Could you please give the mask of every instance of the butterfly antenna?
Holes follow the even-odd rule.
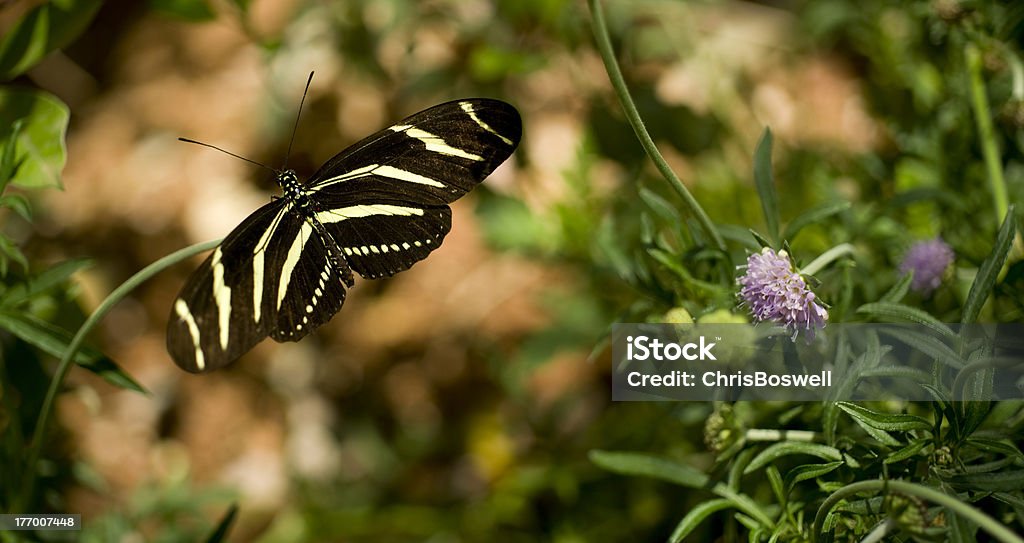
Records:
[[[189,143],[195,144],[206,147],[211,148],[229,155],[242,160],[248,162],[277,173],[277,171],[272,168],[261,163],[244,157],[210,144],[186,138],[179,137],[177,140]]]
[[[295,122],[293,126],[293,130],[282,170],[287,169],[287,162],[291,152],[292,147],[295,137],[302,109],[314,72],[311,71],[308,78],[296,117]]]

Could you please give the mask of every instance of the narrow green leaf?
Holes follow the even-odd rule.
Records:
[[[0,39],[0,80],[9,80],[23,73],[36,64],[46,55],[69,44],[87,28],[101,5],[102,0],[51,0],[40,5],[31,10],[15,23]]]
[[[666,200],[656,193],[648,189],[641,187],[639,191],[640,199],[657,215],[673,224],[681,224],[683,221],[678,211]]]
[[[70,343],[71,334],[58,327],[29,315],[0,312],[0,327],[29,344],[52,356],[60,358]],[[74,361],[77,365],[98,375],[115,386],[136,391],[145,394],[149,393],[109,358],[92,349],[81,349],[76,355]]]
[[[927,446],[931,443],[931,439],[923,438],[912,441],[909,445],[897,451],[886,456],[882,463],[887,465],[903,461],[917,455],[919,453]]]
[[[913,277],[913,272],[905,273],[890,290],[885,293],[879,300],[881,302],[898,303],[905,297],[909,290]]]
[[[590,460],[600,467],[619,474],[650,477],[691,488],[704,488],[710,480],[707,475],[689,466],[654,456],[639,453],[617,452],[594,450],[589,453]]]
[[[206,543],[220,543],[224,541],[238,513],[238,504],[232,504],[221,520],[216,528],[206,540]]]
[[[967,442],[981,450],[987,452],[1001,454],[1010,457],[1015,457],[1024,461],[1024,455],[1018,447],[1011,442],[977,437],[968,437]]]
[[[772,248],[778,248],[780,241],[780,225],[777,195],[774,183],[772,167],[772,153],[773,139],[770,129],[766,128],[755,150],[754,157],[754,177],[766,223],[768,236],[772,243]]]
[[[970,288],[964,307],[961,322],[966,324],[975,322],[986,300],[993,289],[1000,271],[1005,263],[1011,247],[1015,231],[1015,205],[1010,205],[999,231],[992,251],[981,266]]]
[[[837,469],[846,462],[838,461],[821,464],[808,464],[799,466],[789,471],[786,476],[786,487],[790,490],[797,484],[803,481],[816,478],[829,473]]]
[[[714,513],[731,508],[732,504],[729,500],[721,499],[712,499],[700,503],[688,512],[679,523],[669,538],[669,543],[677,543],[681,541],[691,533],[705,520]]]
[[[60,187],[60,176],[66,161],[65,136],[70,115],[68,107],[57,98],[43,91],[5,87],[0,87],[0,141],[8,141],[11,136],[13,122],[22,119],[23,125],[17,136],[14,163],[18,166],[10,182],[16,185],[28,188],[48,187]]]
[[[0,307],[5,308],[13,307],[39,295],[65,284],[72,274],[91,265],[92,261],[88,259],[72,259],[55,265],[22,283],[16,284],[0,295]]]
[[[851,203],[847,201],[834,201],[817,205],[803,212],[788,223],[784,231],[783,238],[785,240],[792,241],[803,228],[813,224],[818,223],[831,216],[846,211],[851,207]]]
[[[4,192],[9,183],[12,179],[17,169],[16,153],[18,137],[19,137],[24,123],[22,119],[15,119],[11,125],[10,132],[4,140],[3,151],[0,155],[0,195]]]
[[[766,468],[765,473],[775,496],[777,502],[782,509],[786,509],[787,499],[787,495],[786,488],[779,470],[774,465],[770,465]]]
[[[966,366],[966,362],[950,347],[940,339],[931,334],[925,333],[906,327],[888,327],[878,330],[883,334],[904,343],[915,351],[920,352],[938,361],[955,369],[961,369]]]
[[[800,454],[813,456],[830,461],[838,461],[843,457],[838,449],[825,445],[813,443],[793,441],[778,442],[768,447],[754,458],[743,472],[748,474],[774,461],[783,456]]]
[[[891,319],[897,319],[903,321],[916,323],[924,325],[938,332],[948,339],[954,339],[955,335],[949,327],[925,311],[906,305],[886,302],[866,303],[855,311],[880,320]]]
[[[1,234],[0,235],[0,251],[9,259],[19,264],[23,270],[28,270],[28,261],[20,249],[9,239]],[[2,274],[0,274],[5,276],[7,271],[5,262],[5,266]]]
[[[754,237],[759,246],[758,249],[766,247],[773,248],[773,243],[757,231],[753,229],[748,229],[749,233]]]
[[[886,431],[932,430],[932,424],[923,418],[908,414],[896,414],[880,413],[850,402],[838,402],[838,407],[846,412],[855,419],[873,428]]]
[[[711,480],[707,475],[691,467],[665,459],[641,453],[619,452],[592,450],[588,457],[597,465],[612,472],[626,475],[650,477],[691,488],[706,488]],[[720,483],[712,486],[709,490],[720,497],[730,501],[733,505],[765,526],[774,527],[775,524],[770,515],[749,497],[733,490],[724,484]]]
[[[11,209],[28,222],[32,221],[31,207],[27,198],[19,194],[7,194],[9,195],[0,196],[0,206]]]
[[[990,473],[966,474],[953,476],[947,480],[952,486],[965,487],[973,491],[982,491],[1005,492],[1018,491],[1024,487],[1024,470],[1015,470]]]

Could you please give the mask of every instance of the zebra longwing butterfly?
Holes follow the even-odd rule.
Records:
[[[411,116],[352,145],[326,162],[303,184],[292,169],[274,170],[284,195],[258,209],[234,229],[190,277],[173,304],[168,325],[167,349],[179,367],[191,372],[206,372],[225,366],[268,336],[279,342],[297,341],[329,320],[342,308],[347,288],[354,285],[353,271],[365,278],[381,278],[407,269],[438,247],[451,227],[450,203],[467,193],[510,156],[521,138],[521,119],[514,106],[492,99],[463,99],[434,106]]]

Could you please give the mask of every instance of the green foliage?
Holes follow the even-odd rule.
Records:
[[[47,0],[32,9],[14,24],[0,40],[0,80],[8,80],[25,72],[38,63],[48,54],[69,44],[85,30],[102,4],[102,0]]]
[[[8,183],[27,188],[60,187],[60,174],[66,160],[65,135],[70,114],[67,106],[51,95],[41,91],[0,87],[0,141],[4,142],[4,167],[0,173],[9,173],[3,180],[4,187]]]
[[[993,3],[906,4],[819,1],[800,15],[811,43],[843,43],[870,73],[864,87],[874,113],[894,134],[890,152],[837,158],[835,152],[797,148],[772,165],[772,137],[767,130],[753,152],[754,187],[708,184],[706,169],[694,192],[729,244],[726,255],[716,255],[681,212],[690,204],[642,181],[632,192],[638,205],[610,208],[614,224],[639,224],[639,231],[624,228],[599,247],[635,257],[618,260],[618,276],[638,278],[630,283],[644,303],[635,302],[624,321],[658,320],[668,307],[682,306],[695,317],[735,305],[733,263],[760,246],[783,247],[812,278],[817,297],[831,304],[832,321],[910,322],[927,326],[937,337],[895,327],[890,332],[959,375],[952,390],[931,389],[933,404],[870,405],[845,402],[775,406],[721,405],[709,421],[705,439],[717,458],[710,469],[699,454],[673,461],[643,452],[594,452],[593,463],[614,473],[709,489],[727,479],[733,490],[752,497],[767,519],[737,510],[720,496],[709,496],[676,522],[668,540],[748,539],[752,541],[812,541],[823,527],[829,541],[887,536],[975,541],[983,531],[1000,540],[1021,541],[998,524],[1009,521],[1018,532],[1024,527],[1019,489],[1022,406],[977,401],[986,364],[946,346],[961,340],[947,322],[1017,322],[1022,317],[1019,239],[1014,205],[1020,197],[1019,170],[1024,161],[1019,127],[989,123],[990,113],[1022,90],[1019,51],[1002,40],[1019,31],[1024,12]],[[938,236],[954,243],[958,278],[927,298],[911,291],[912,275],[897,272],[902,251],[912,240]],[[868,376],[885,353],[876,340],[855,358],[843,344],[836,351],[836,366],[852,365]],[[964,62],[965,48],[976,47],[1016,68],[989,77],[979,63]],[[751,210],[742,194],[755,187],[766,230],[750,224]],[[833,178],[854,178],[858,193],[838,193]],[[783,429],[800,429],[821,443],[786,439]],[[846,492],[870,481],[873,494],[864,499]],[[897,492],[886,486],[897,478],[916,482]],[[645,29],[620,25],[621,38]],[[840,383],[838,394],[857,386],[854,380]],[[1007,501],[990,495],[995,492],[1014,493]],[[775,443],[762,443],[777,428]],[[991,149],[1004,150],[994,161]],[[724,528],[710,519],[725,518]],[[931,489],[943,488],[941,500]]]

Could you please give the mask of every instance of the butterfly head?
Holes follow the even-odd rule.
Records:
[[[284,193],[284,197],[291,201],[301,209],[307,208],[310,203],[306,193],[301,186],[294,170],[288,169],[277,173],[276,179]]]

